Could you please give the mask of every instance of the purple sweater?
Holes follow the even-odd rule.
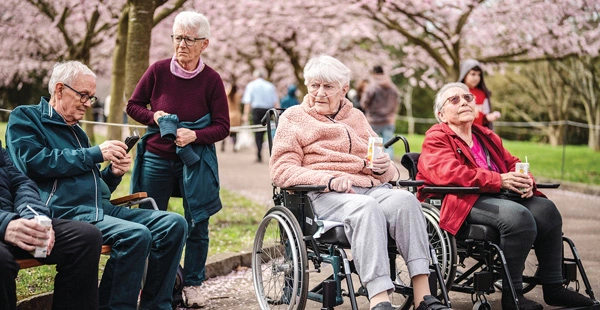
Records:
[[[197,139],[194,143],[205,144],[212,144],[225,138],[229,135],[230,126],[227,99],[222,80],[219,74],[207,65],[198,75],[191,79],[182,79],[170,73],[170,58],[157,61],[148,68],[138,83],[127,105],[127,114],[142,124],[156,126],[153,116],[155,111],[163,111],[170,114],[176,114],[181,122],[194,122],[210,112],[212,121],[208,127],[199,130],[195,130]],[[147,139],[146,150],[165,158],[175,160],[180,159],[175,153],[175,144],[171,141],[161,138],[159,134],[155,134]],[[150,104],[150,110],[146,107]]]

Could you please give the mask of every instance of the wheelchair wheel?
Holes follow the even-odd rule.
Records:
[[[450,288],[455,276],[456,268],[456,245],[454,236],[446,232],[439,228],[439,213],[436,208],[427,204],[422,204],[423,211],[426,222],[426,226],[430,244],[432,245],[436,253],[438,263],[443,274],[442,277],[444,280],[446,288]],[[405,261],[400,255],[396,255],[395,260],[395,272],[393,276],[393,281],[396,287],[395,291],[391,296],[392,305],[398,309],[410,309],[413,305],[413,296],[404,292],[401,287],[411,287],[411,281]],[[439,288],[437,292],[431,292],[439,298],[442,294]]]
[[[300,226],[292,213],[284,207],[277,206],[270,209],[260,223],[255,236],[252,258],[252,271],[255,292],[261,309],[304,309],[308,293],[307,252]]]
[[[447,288],[449,289],[453,283],[456,274],[457,258],[457,253],[455,237],[451,234],[439,227],[440,218],[440,214],[438,209],[428,204],[422,203],[422,206],[425,216],[431,218],[426,221],[430,242],[435,250],[442,275]]]

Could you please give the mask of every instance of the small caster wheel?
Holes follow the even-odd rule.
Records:
[[[489,304],[486,300],[480,301],[482,300],[475,302],[472,309],[475,310],[490,310],[492,309],[491,304]]]

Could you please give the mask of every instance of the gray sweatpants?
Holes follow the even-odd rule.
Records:
[[[331,192],[309,194],[318,218],[324,220],[343,222],[346,235],[351,245],[352,254],[356,268],[362,283],[367,288],[370,298],[379,293],[393,289],[394,285],[391,281],[387,248],[387,240],[388,234],[393,237],[396,242],[399,252],[407,263],[409,273],[411,277],[422,274],[429,274],[429,254],[428,239],[425,222],[420,203],[413,194],[404,190],[392,189],[390,185],[384,184],[373,188],[367,188],[353,187],[355,194]]]

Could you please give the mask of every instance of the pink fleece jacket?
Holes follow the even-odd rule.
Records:
[[[369,136],[377,136],[370,126],[362,112],[352,107],[352,103],[345,98],[338,112],[333,119],[318,113],[306,96],[301,104],[287,109],[280,117],[274,140],[270,162],[270,176],[276,186],[287,187],[298,185],[328,185],[330,179],[334,177],[347,176],[351,179],[355,186],[364,187],[376,186],[389,181],[395,173],[392,167],[381,175],[374,174],[372,170],[366,167],[366,159]]]

